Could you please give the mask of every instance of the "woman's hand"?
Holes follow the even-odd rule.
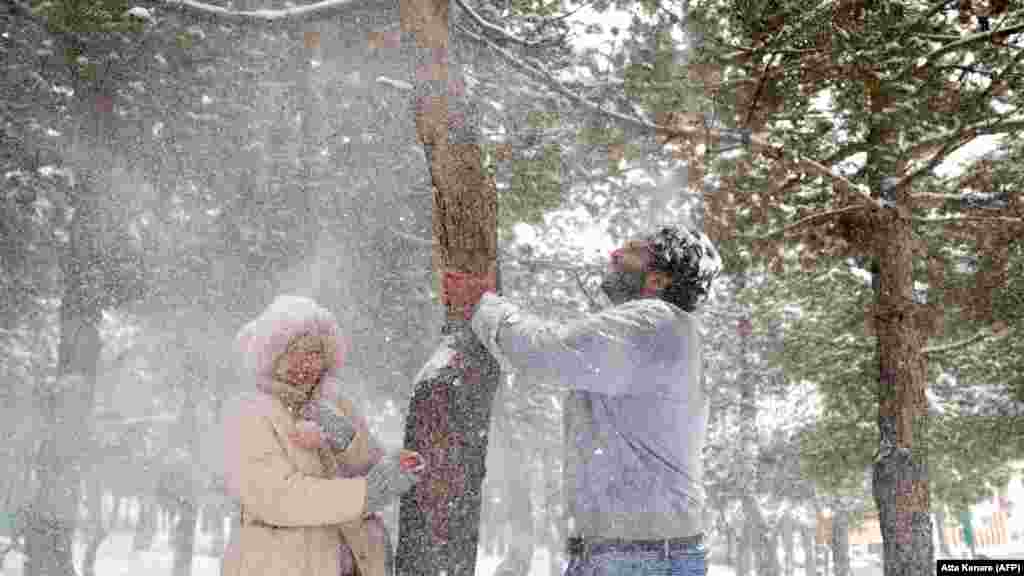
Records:
[[[321,448],[325,442],[323,432],[318,424],[309,420],[300,420],[289,434],[290,440],[297,445],[305,449],[310,450]]]

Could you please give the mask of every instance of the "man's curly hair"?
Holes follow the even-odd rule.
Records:
[[[671,277],[671,284],[662,292],[662,298],[688,312],[694,312],[699,302],[708,296],[712,282],[721,270],[721,261],[717,251],[707,236],[702,233],[696,234],[683,227],[671,226],[663,226],[647,238],[651,260],[649,266],[649,270],[665,272]]]

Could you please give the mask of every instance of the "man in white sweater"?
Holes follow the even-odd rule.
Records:
[[[707,421],[707,403],[703,387],[700,326],[695,311],[722,266],[716,250],[706,236],[677,227],[664,227],[646,237],[628,242],[613,253],[601,287],[615,306],[570,323],[545,321],[493,293],[495,280],[447,271],[443,283],[446,301],[466,308],[473,330],[506,371],[517,373],[517,381],[557,381],[568,393],[565,411],[567,454],[565,482],[570,531],[568,575],[610,574],[649,574],[700,575],[707,573],[702,521],[704,501],[701,458]]]

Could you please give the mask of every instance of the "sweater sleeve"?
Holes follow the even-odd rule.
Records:
[[[240,439],[238,450],[240,499],[247,513],[271,525],[286,527],[313,526],[339,524],[355,520],[365,513],[367,487],[365,478],[320,478],[303,474],[290,463],[272,425],[264,416],[252,415],[238,419]]]
[[[472,317],[473,330],[506,371],[511,371],[529,379],[552,379],[567,387],[611,395],[636,394],[637,373],[652,361],[651,354],[660,316],[668,312],[665,304],[652,300],[632,301],[571,322],[556,322],[545,320],[524,311],[514,304],[492,293],[486,293]]]

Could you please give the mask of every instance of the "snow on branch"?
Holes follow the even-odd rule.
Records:
[[[356,4],[358,0],[325,0],[311,4],[280,9],[268,9],[241,11],[228,9],[223,7],[194,0],[159,0],[162,5],[173,8],[217,19],[223,21],[260,24],[265,24],[292,21],[302,21],[323,19],[343,14]]]
[[[968,47],[976,43],[986,41],[998,36],[1010,35],[1019,32],[1024,31],[1024,23],[1020,23],[1015,25],[1006,27],[996,27],[988,31],[973,34],[935,49],[925,57],[925,62],[915,68],[921,69],[930,64],[942,56],[950,52],[960,49]],[[1019,10],[1009,14],[1005,17],[1004,21],[1024,16],[1024,10]],[[915,67],[912,63],[909,67]]]
[[[686,126],[672,127],[655,124],[647,120],[607,109],[582,97],[570,90],[539,62],[527,63],[491,41],[460,27],[459,31],[479,42],[484,43],[516,68],[542,82],[559,94],[582,107],[633,127],[678,138],[693,139],[708,137],[731,140],[736,138],[727,130],[697,126]],[[789,157],[791,161],[809,171],[816,173],[840,184],[855,192],[866,205],[881,208],[880,204],[865,187],[855,183],[816,160],[797,154],[791,154],[768,142],[763,135],[754,134],[749,136],[749,147],[779,159]]]
[[[471,18],[475,22],[483,29],[500,37],[501,39],[506,40],[528,47],[534,47],[542,43],[539,41],[532,42],[518,37],[499,26],[486,20],[478,14],[463,0],[456,0],[457,3]]]

